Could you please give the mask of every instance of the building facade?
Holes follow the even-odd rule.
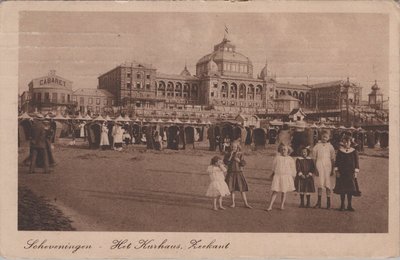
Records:
[[[101,89],[86,88],[83,88],[73,91],[72,98],[73,102],[76,102],[77,106],[76,109],[82,114],[103,114],[113,112],[113,108],[115,105],[114,95],[105,90]]]
[[[254,76],[253,65],[250,58],[236,51],[236,46],[225,36],[222,41],[214,46],[211,52],[200,58],[196,64],[196,73],[192,75],[185,64],[181,74],[163,74],[150,64],[138,62],[123,63],[98,77],[98,89],[79,89],[72,92],[72,82],[56,75],[54,71],[50,71],[49,75],[32,80],[29,84],[29,92],[21,96],[21,108],[34,107],[40,111],[47,108],[60,110],[71,107],[82,113],[101,114],[112,112],[127,112],[131,115],[151,115],[160,117],[179,116],[179,115],[197,117],[204,115],[212,117],[219,116],[233,118],[238,114],[249,115],[272,115],[289,114],[291,110],[300,108],[306,113],[342,113],[342,111],[361,104],[362,88],[348,79],[311,85],[305,84],[294,84],[278,82],[275,75],[270,72],[267,62],[258,75]],[[370,104],[379,103],[379,90],[375,87],[370,95]]]
[[[48,75],[34,79],[28,84],[29,89],[29,93],[23,93],[23,99],[21,107],[24,107],[26,112],[31,112],[37,110],[45,113],[48,112],[55,112],[59,111],[63,112],[67,109],[71,109],[75,107],[76,103],[72,101],[72,81],[68,80],[57,75],[55,70],[51,70]]]
[[[104,89],[115,95],[116,105],[122,108],[129,108],[133,110],[153,110],[153,114],[166,113],[170,110],[191,110],[195,107],[205,111],[213,111],[220,114],[243,114],[286,113],[288,109],[301,107],[305,111],[338,111],[347,105],[359,105],[361,98],[361,87],[349,81],[337,81],[312,85],[288,84],[276,82],[276,76],[269,71],[267,61],[257,78],[253,74],[253,66],[250,58],[236,51],[236,46],[225,36],[222,41],[215,45],[212,52],[201,57],[196,64],[196,75],[191,75],[186,66],[179,75],[160,74],[153,66],[136,62],[122,64],[98,77],[100,89]],[[286,102],[289,95],[291,102]]]

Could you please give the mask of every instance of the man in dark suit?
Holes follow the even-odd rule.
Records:
[[[46,150],[46,141],[47,135],[46,130],[42,121],[44,120],[43,116],[39,114],[35,119],[32,126],[31,143],[30,142],[32,155],[31,156],[31,163],[29,173],[34,173],[36,167],[36,163],[39,155],[39,160],[40,164],[43,164],[44,169],[45,173],[49,173],[49,167],[48,154]]]

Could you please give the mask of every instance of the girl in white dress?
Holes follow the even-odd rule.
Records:
[[[208,197],[213,197],[213,210],[218,210],[217,205],[217,197],[219,201],[219,208],[223,210],[225,209],[222,204],[222,198],[227,195],[231,195],[229,189],[225,181],[225,175],[227,171],[223,163],[222,159],[215,155],[211,160],[210,166],[208,166],[207,171],[210,177],[211,182],[207,190],[206,195]]]
[[[272,207],[275,200],[278,192],[282,192],[281,199],[281,204],[280,209],[282,210],[284,209],[284,205],[286,198],[286,192],[295,191],[294,182],[294,178],[296,174],[296,169],[295,162],[293,158],[289,156],[290,152],[290,147],[282,143],[278,147],[278,155],[274,158],[272,167],[273,173],[273,178],[271,186],[272,195],[271,196],[271,200],[269,206],[267,210],[268,211],[272,210]]]
[[[330,138],[330,134],[325,130],[321,132],[321,141],[314,146],[312,153],[313,158],[315,162],[316,168],[316,175],[315,182],[318,189],[318,199],[317,203],[313,208],[321,208],[321,202],[322,192],[325,187],[327,199],[327,209],[331,208],[331,203],[330,199],[331,191],[334,186],[334,182],[333,169],[335,158],[335,152],[334,148],[328,141]]]

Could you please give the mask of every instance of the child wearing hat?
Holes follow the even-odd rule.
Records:
[[[229,189],[225,181],[225,175],[227,171],[225,167],[221,158],[215,155],[211,160],[210,166],[208,166],[207,171],[210,177],[211,182],[208,187],[206,194],[207,197],[213,197],[213,210],[218,210],[217,205],[217,197],[219,201],[219,208],[223,210],[225,209],[222,204],[222,198],[230,193]]]
[[[315,191],[313,176],[315,172],[315,165],[313,160],[309,157],[310,151],[308,147],[303,147],[300,149],[301,157],[297,158],[296,163],[296,168],[295,187],[297,192],[300,193],[300,208],[305,208],[303,207],[310,208],[310,193],[314,193]],[[306,195],[307,202],[305,206],[304,202],[304,195]]]

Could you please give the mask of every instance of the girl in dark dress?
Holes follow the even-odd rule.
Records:
[[[238,142],[233,142],[231,146],[231,151],[225,154],[224,162],[227,166],[227,174],[225,180],[228,186],[231,193],[232,203],[230,207],[235,208],[235,196],[234,192],[237,191],[241,192],[242,197],[246,207],[249,208],[253,208],[247,203],[246,191],[248,191],[248,186],[245,178],[243,174],[243,168],[246,164]]]
[[[345,135],[342,140],[342,146],[337,153],[335,164],[336,180],[336,185],[334,189],[334,193],[339,194],[341,199],[341,205],[340,210],[343,211],[345,210],[345,196],[347,196],[348,203],[347,208],[348,211],[354,211],[352,204],[352,196],[360,196],[356,179],[359,171],[359,159],[357,150],[351,147],[351,137]]]
[[[297,173],[295,179],[295,185],[296,191],[300,193],[300,208],[305,208],[303,207],[310,208],[310,193],[315,193],[315,188],[314,184],[313,175],[315,172],[315,165],[313,159],[309,158],[310,150],[307,148],[302,148],[301,153],[302,157],[296,160],[296,171]],[[305,206],[304,202],[304,195],[306,195],[307,203]]]

